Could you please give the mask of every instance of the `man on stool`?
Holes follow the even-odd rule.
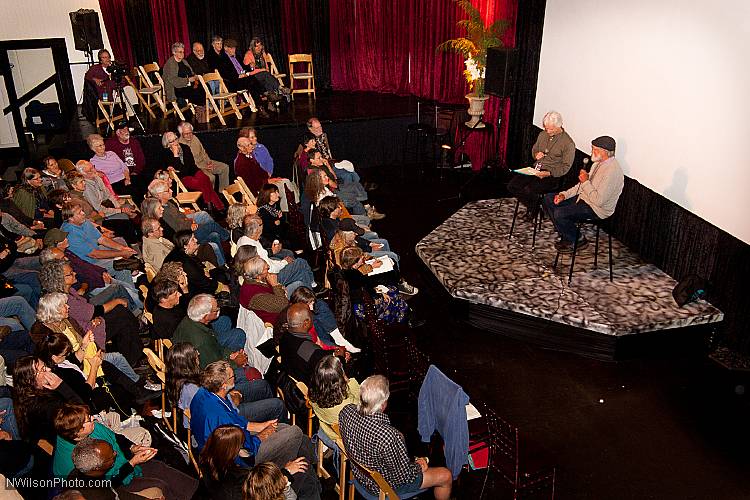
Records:
[[[544,205],[561,239],[555,245],[556,249],[562,253],[572,253],[576,235],[576,222],[588,219],[606,219],[613,214],[624,185],[624,173],[614,157],[616,144],[615,140],[608,136],[602,136],[593,140],[591,158],[593,165],[589,174],[584,168],[579,172],[579,183],[567,190],[557,194],[548,193],[544,199]],[[585,237],[581,236],[578,243],[578,249],[589,243]]]

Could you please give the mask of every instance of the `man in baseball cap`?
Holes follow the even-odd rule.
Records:
[[[548,213],[561,239],[555,245],[557,250],[563,253],[572,253],[576,235],[576,223],[589,219],[599,220],[606,219],[613,214],[624,185],[624,174],[615,157],[616,140],[609,136],[600,136],[593,140],[591,158],[593,164],[590,173],[582,168],[579,173],[579,183],[567,190],[556,194],[550,193],[545,196],[544,201]],[[581,236],[578,243],[579,249],[589,244],[585,237]]]

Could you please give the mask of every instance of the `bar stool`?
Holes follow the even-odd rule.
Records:
[[[544,210],[541,206],[543,197],[545,195],[539,195],[536,202],[539,206],[539,207],[533,221],[533,225],[532,248],[536,247],[535,246],[535,242],[537,233],[541,226],[544,214]],[[516,201],[512,223],[508,237],[509,241],[512,237],[516,223],[520,205],[520,200],[516,198]]]
[[[581,232],[581,227],[585,224],[590,224],[595,226],[596,230],[594,260],[594,269],[597,269],[598,261],[599,235],[601,229],[605,229],[608,237],[608,248],[609,272],[610,282],[613,282],[613,261],[612,250],[611,217],[604,219],[587,219],[576,224],[576,236],[572,253],[568,279],[568,285],[570,285],[574,268],[576,255],[578,248],[578,243]],[[558,249],[553,266],[553,270],[557,268],[560,253]]]

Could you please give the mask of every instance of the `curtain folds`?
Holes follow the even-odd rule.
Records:
[[[175,42],[183,42],[186,46],[186,54],[189,54],[190,42],[185,2],[184,0],[149,0],[153,22],[153,28],[155,37],[156,49],[159,64],[162,66],[171,55],[171,45]]]
[[[99,4],[103,20],[111,46],[113,57],[118,61],[125,63],[130,67],[135,63],[131,49],[131,40],[128,28],[125,0],[99,0]]]
[[[143,65],[155,62],[158,60],[154,30],[149,0],[125,0],[126,8],[127,28],[130,33],[136,33],[139,35],[132,38],[132,45],[131,47],[134,60],[134,65]]]

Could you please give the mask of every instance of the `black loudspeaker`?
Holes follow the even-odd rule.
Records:
[[[515,50],[507,48],[488,48],[485,78],[485,92],[499,97],[507,97],[513,92],[514,88]]]
[[[69,13],[75,46],[75,50],[83,51],[96,50],[104,48],[98,14],[96,11],[89,9],[79,9],[81,10]]]

